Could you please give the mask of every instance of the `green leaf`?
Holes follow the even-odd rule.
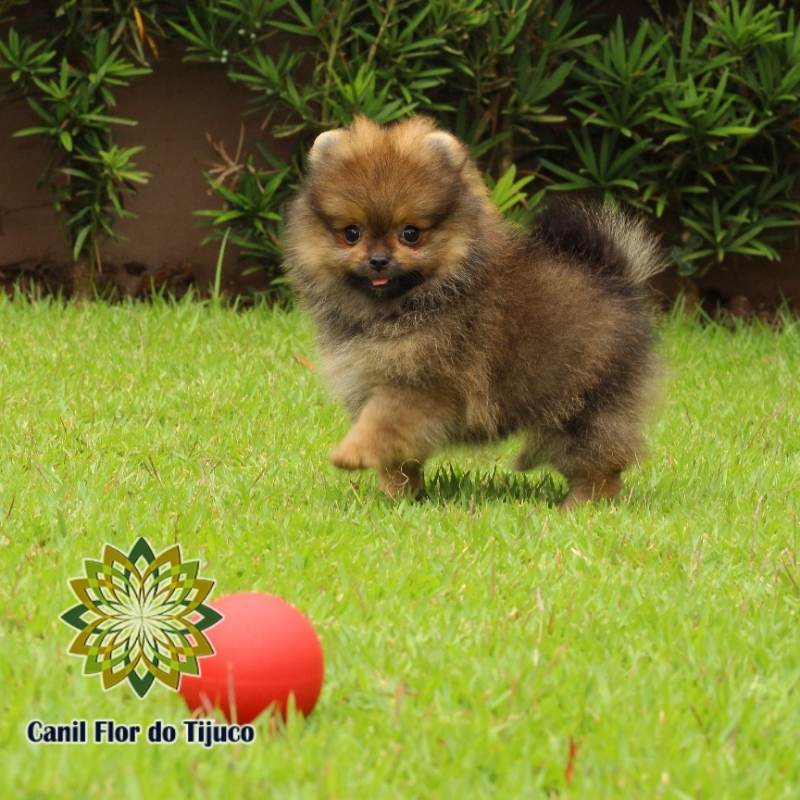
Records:
[[[87,225],[79,230],[76,236],[72,254],[74,260],[78,259],[88,236],[91,231],[91,225]]]
[[[45,127],[34,127],[32,128],[28,128],[17,131],[12,134],[12,137],[21,137],[33,135],[46,134],[50,133],[52,129]]]

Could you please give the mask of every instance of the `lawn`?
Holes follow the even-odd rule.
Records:
[[[800,787],[800,325],[790,322],[778,333],[756,326],[735,330],[676,319],[663,320],[661,347],[670,368],[662,410],[651,431],[651,459],[626,475],[625,495],[617,504],[557,513],[563,482],[544,473],[517,475],[507,468],[515,445],[447,453],[428,467],[429,501],[394,504],[377,495],[374,476],[337,472],[325,456],[347,428],[346,418],[321,386],[308,325],[294,313],[258,308],[242,312],[189,303],[85,306],[2,301],[0,305],[0,687],[0,795],[4,798],[450,798],[460,797],[711,798],[797,798]],[[74,632],[57,619],[75,601],[66,584],[108,542],[125,551],[142,535],[158,550],[178,541],[186,558],[201,558],[203,574],[217,580],[215,595],[255,589],[284,596],[309,616],[320,635],[326,658],[326,682],[315,713],[274,732],[262,718],[252,745],[33,745],[24,736],[29,720],[112,719],[145,727],[158,718],[178,726],[189,715],[179,696],[158,685],[141,701],[126,685],[107,692],[66,651]]]

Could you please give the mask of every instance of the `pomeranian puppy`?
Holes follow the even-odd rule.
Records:
[[[555,466],[566,478],[570,489],[563,507],[618,495],[622,471],[638,459],[643,449],[642,426],[653,397],[659,365],[653,350],[654,333],[641,284],[662,265],[657,247],[641,222],[605,207],[560,203],[538,216],[530,232],[502,220],[465,146],[426,117],[416,117],[384,128],[361,116],[349,127],[320,134],[309,153],[307,179],[287,211],[285,268],[292,290],[315,321],[323,372],[352,417],[352,427],[328,458],[339,469],[376,469],[382,489],[390,496],[423,494],[423,464],[438,449],[453,443],[487,442],[520,432],[526,441],[516,467]]]

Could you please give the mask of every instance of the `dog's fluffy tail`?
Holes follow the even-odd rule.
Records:
[[[616,276],[638,285],[664,268],[664,260],[658,238],[650,232],[643,218],[615,209],[608,205],[593,205],[579,201],[560,200],[550,204],[534,219],[533,232],[537,239],[552,251],[570,256],[583,266],[601,275]]]

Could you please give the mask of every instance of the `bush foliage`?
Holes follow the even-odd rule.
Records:
[[[111,3],[112,8],[93,9],[73,1],[56,6],[57,25],[48,27],[50,32],[46,37],[34,40],[10,27],[4,40],[0,40],[0,67],[6,74],[6,81],[0,84],[0,94],[11,91],[24,96],[40,124],[15,132],[15,136],[39,135],[48,143],[50,152],[40,180],[51,189],[55,208],[81,274],[100,266],[100,240],[113,235],[115,220],[131,214],[124,207],[124,195],[135,192],[135,184],[145,183],[149,175],[136,169],[132,158],[142,147],[120,148],[114,141],[111,125],[134,125],[135,121],[118,118],[110,113],[115,103],[114,92],[117,87],[127,86],[134,77],[151,72],[148,67],[136,64],[124,55],[122,41],[135,39],[126,34],[126,13],[133,4]],[[22,3],[17,0],[0,1],[0,19]],[[140,47],[138,61],[144,61]]]
[[[702,11],[689,5],[682,20],[643,21],[635,35],[627,40],[619,23],[602,40],[584,49],[564,98],[576,125],[569,132],[572,147],[558,160],[542,158],[543,168],[561,179],[558,189],[600,189],[661,218],[666,212],[677,224],[679,237],[672,254],[682,272],[689,274],[732,253],[777,258],[776,244],[798,225],[797,181],[800,174],[800,141],[797,120],[800,115],[800,30],[793,11],[784,13],[771,5],[733,0],[727,4],[712,2]]]
[[[128,121],[113,117],[114,90],[147,71],[164,36],[184,40],[186,60],[217,63],[235,81],[252,89],[252,108],[275,137],[291,137],[296,144],[293,158],[282,162],[261,148],[230,171],[206,176],[224,207],[200,210],[214,230],[275,276],[279,272],[282,207],[302,176],[305,153],[316,133],[348,123],[357,112],[386,123],[413,113],[431,114],[466,142],[485,170],[499,207],[522,222],[548,190],[598,193],[661,219],[672,237],[672,261],[683,274],[692,274],[736,254],[778,258],[778,243],[796,233],[800,211],[800,22],[782,1],[727,0],[677,3],[679,14],[669,17],[653,1],[651,17],[624,22],[591,14],[592,4],[538,0],[343,0],[205,0],[162,4],[116,0],[98,7],[76,0],[52,0],[48,3],[0,0],[0,19],[7,17],[0,45],[0,91],[24,96],[42,123],[17,135],[38,134],[50,142],[51,156],[42,178],[51,188],[75,256],[97,261],[98,240],[113,234],[113,220],[125,214],[123,197],[148,177],[131,162],[137,148],[122,150],[114,144],[113,127]],[[48,7],[57,20],[47,36],[21,35],[11,15],[27,5],[30,11]]]

